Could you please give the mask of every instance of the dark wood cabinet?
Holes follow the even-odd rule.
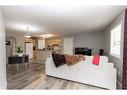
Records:
[[[10,64],[14,64],[27,63],[29,60],[29,55],[23,55],[21,56],[15,55],[8,57],[8,63]]]

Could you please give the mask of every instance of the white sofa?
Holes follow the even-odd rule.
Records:
[[[66,64],[56,68],[53,61],[51,54],[50,57],[47,58],[46,65],[46,75],[52,76],[60,78],[69,80],[78,82],[87,84],[96,86],[109,89],[116,89],[116,70],[113,65],[113,63],[108,63],[108,57],[104,56],[101,56],[100,59],[100,63],[101,64],[97,65],[92,64],[92,60],[93,56],[85,56],[86,58],[86,60],[72,66],[69,66]]]

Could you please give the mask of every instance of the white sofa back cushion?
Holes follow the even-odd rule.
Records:
[[[100,63],[99,61],[100,65],[108,63],[108,57],[106,56],[100,56]],[[90,63],[90,60],[92,64],[93,60],[93,56],[86,56],[85,54],[85,59],[86,57],[85,62],[87,59]]]
[[[106,66],[110,67],[114,67],[114,64],[113,63],[109,63],[108,61],[108,57],[106,56],[100,56],[100,58],[99,65],[97,65],[93,64],[93,56],[85,56],[85,63],[91,64],[97,66],[106,67]]]

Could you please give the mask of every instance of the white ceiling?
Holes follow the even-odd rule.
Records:
[[[6,31],[19,32],[26,32],[26,26],[29,26],[30,28],[30,32],[34,34],[54,33],[67,34],[68,34],[80,32],[89,32],[104,31],[111,22],[127,7],[123,6],[46,6],[42,5],[44,6],[4,6],[3,8],[5,17]]]

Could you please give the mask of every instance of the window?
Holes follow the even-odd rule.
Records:
[[[110,54],[117,57],[120,57],[120,53],[121,39],[121,24],[119,25],[112,30],[111,31],[111,39],[110,50]]]

